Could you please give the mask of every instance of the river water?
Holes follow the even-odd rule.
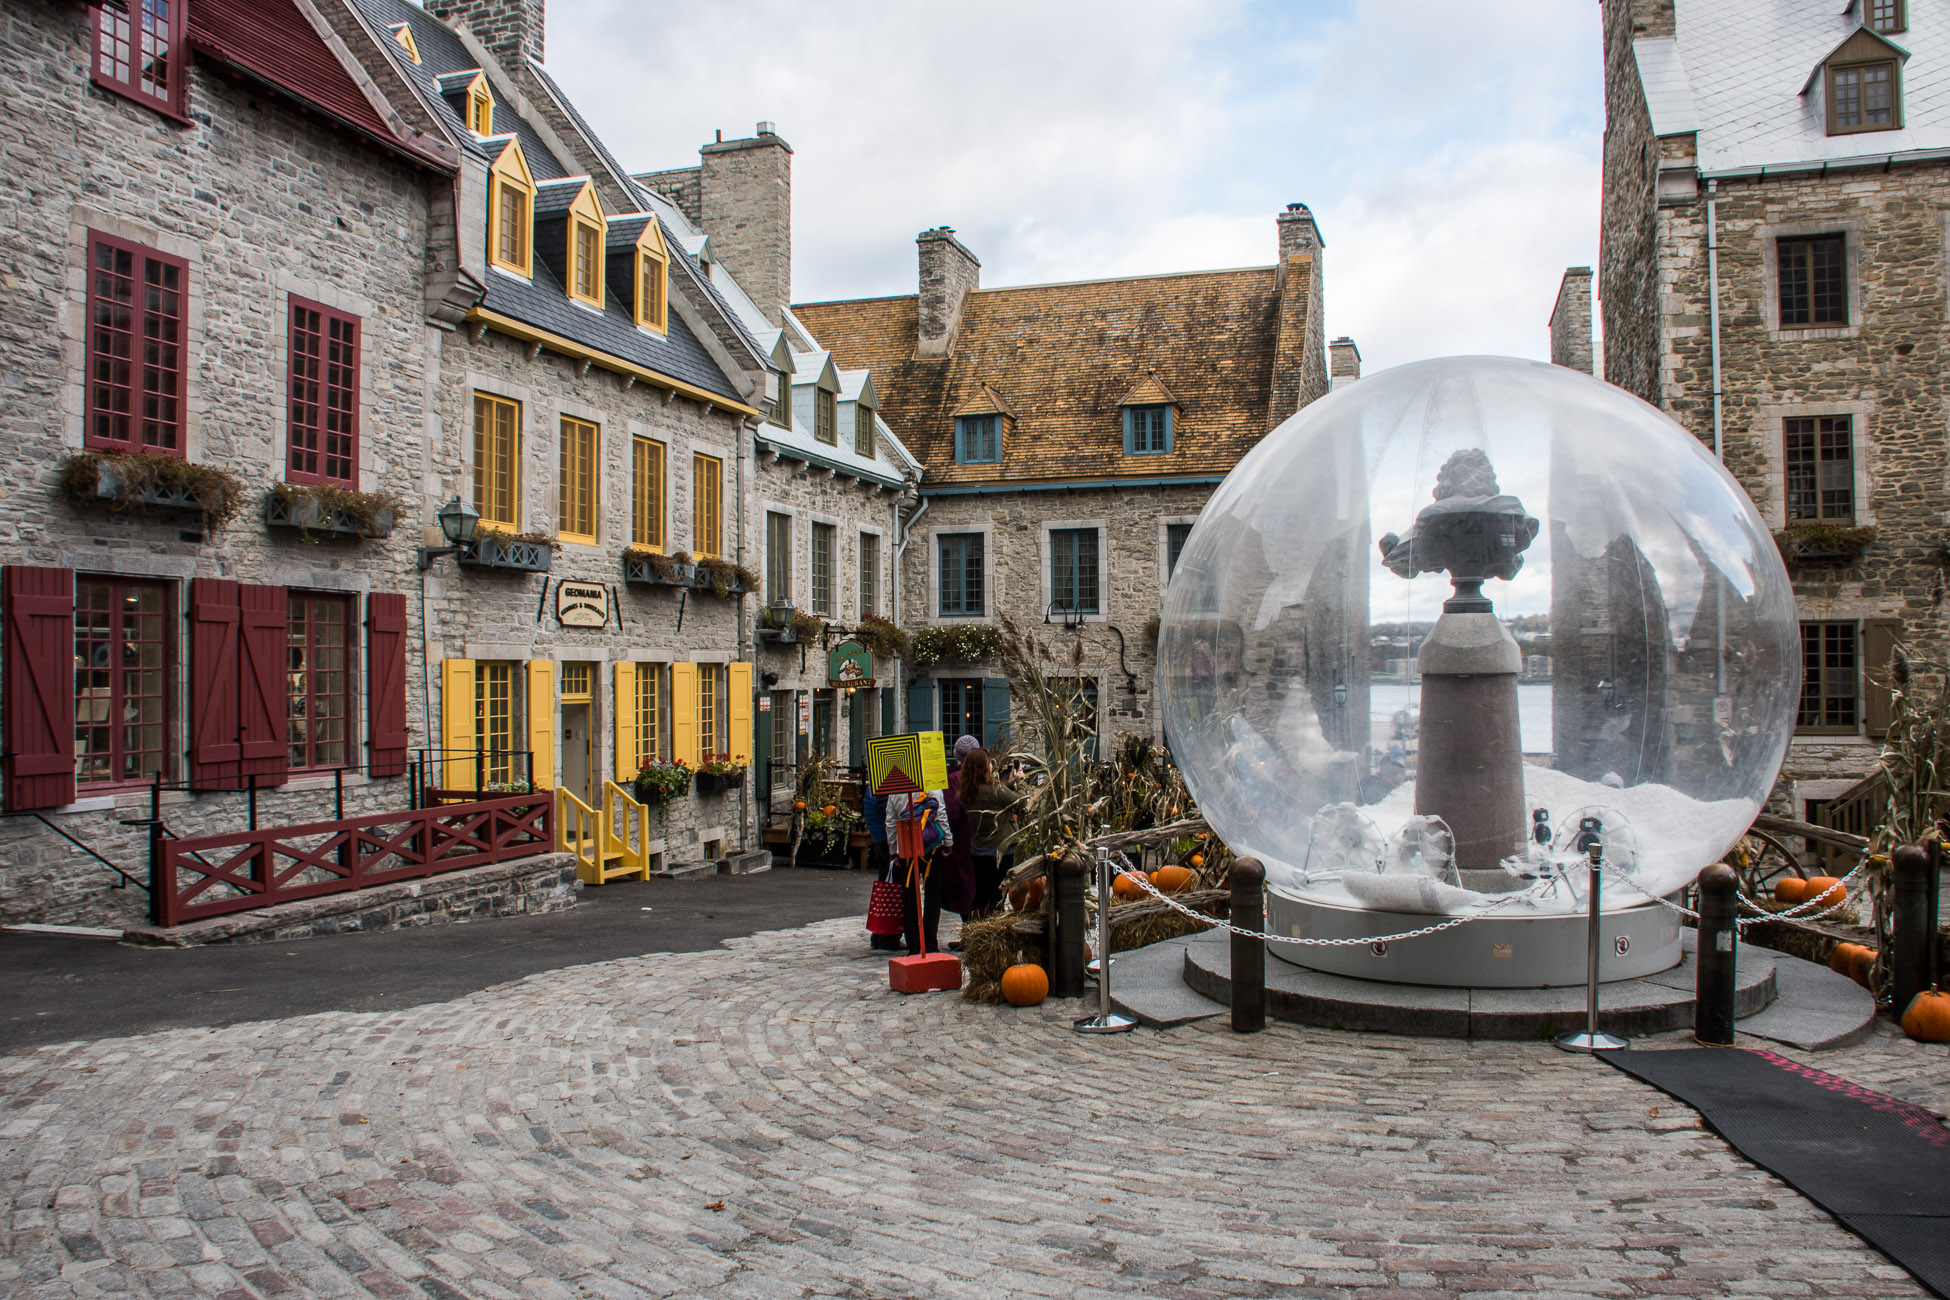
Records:
[[[1396,712],[1406,709],[1413,715],[1419,707],[1420,684],[1371,678],[1370,689],[1372,736],[1376,750],[1383,753],[1395,742],[1393,719]],[[1519,718],[1522,751],[1526,754],[1546,754],[1552,751],[1552,684],[1548,682],[1518,684]]]

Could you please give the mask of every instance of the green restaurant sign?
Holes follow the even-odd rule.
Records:
[[[874,675],[874,665],[871,651],[857,640],[846,640],[829,651],[828,662],[829,682],[836,686],[849,686],[872,682]]]

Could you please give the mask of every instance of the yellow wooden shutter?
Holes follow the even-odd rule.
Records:
[[[637,664],[629,662],[619,662],[614,665],[614,700],[613,709],[615,752],[615,780],[626,787],[635,779],[641,761],[637,753],[637,713],[636,682]]]
[[[671,668],[671,716],[672,758],[682,760],[695,768],[699,761],[698,732],[697,668],[694,663],[672,663]]]
[[[750,764],[753,750],[752,740],[753,670],[750,663],[733,663],[727,666],[728,696],[726,730],[726,749],[737,763]]]
[[[527,705],[528,747],[531,752],[530,780],[538,787],[554,787],[555,781],[554,661],[536,658],[527,662]]]
[[[467,659],[448,659],[441,662],[441,686],[442,700],[441,723],[442,770],[437,782],[442,788],[470,790],[475,788],[475,769],[474,754],[477,744],[475,725],[475,662]]]

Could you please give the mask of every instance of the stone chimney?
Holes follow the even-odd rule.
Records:
[[[1279,262],[1275,269],[1279,319],[1268,413],[1269,428],[1274,427],[1308,403],[1330,391],[1323,320],[1324,297],[1322,255],[1324,243],[1310,210],[1302,203],[1292,203],[1277,218]]]
[[[954,235],[953,228],[944,226],[923,231],[917,236],[919,271],[917,303],[918,329],[916,356],[920,358],[939,358],[951,355],[967,294],[979,288],[979,261]]]
[[[453,25],[465,27],[510,70],[517,68],[524,56],[544,63],[545,0],[426,0],[425,7],[430,14]]]
[[[1550,357],[1551,363],[1595,375],[1594,356],[1592,296],[1592,271],[1590,267],[1572,267],[1564,273],[1549,324],[1550,334]]]
[[[783,311],[791,301],[791,147],[776,133],[773,122],[761,121],[752,139],[720,140],[700,147],[698,206],[700,227],[709,237],[717,258],[774,325],[783,325]]]
[[[1342,336],[1329,343],[1330,389],[1338,389],[1360,378],[1361,372],[1361,355],[1355,342],[1350,337]]]

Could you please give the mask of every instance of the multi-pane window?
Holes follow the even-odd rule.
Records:
[[[1175,569],[1193,526],[1188,523],[1173,523],[1167,525],[1166,538],[1167,564],[1167,581],[1175,573]]]
[[[858,538],[858,573],[859,615],[863,617],[879,614],[879,564],[880,538],[878,534],[862,532]]]
[[[791,786],[793,782],[788,767],[795,762],[794,737],[795,726],[794,693],[787,691],[775,691],[770,694],[771,751],[774,775],[773,782],[775,786]]]
[[[1170,405],[1147,405],[1124,407],[1126,453],[1134,455],[1164,454],[1173,450],[1173,411]]]
[[[769,416],[769,422],[788,429],[792,427],[792,390],[791,375],[784,372],[774,372],[771,377],[775,392]]]
[[[318,304],[295,298],[291,301],[289,394],[290,406],[288,479],[295,483],[329,484],[357,490],[357,426],[359,383],[359,320]]]
[[[90,231],[89,246],[86,445],[103,450],[183,455],[184,326],[187,282],[186,262]]]
[[[700,557],[716,557],[722,555],[722,513],[723,463],[721,459],[697,453],[693,459],[693,551]]]
[[[1877,33],[1886,34],[1903,31],[1906,26],[1903,0],[1868,0],[1868,26]]]
[[[940,534],[938,538],[939,574],[939,592],[938,613],[943,616],[978,616],[985,613],[985,535],[977,533]]]
[[[572,221],[573,239],[572,296],[600,307],[602,298],[601,235],[596,226],[583,220]]]
[[[1094,528],[1054,529],[1050,532],[1050,591],[1053,611],[1083,614],[1099,614],[1099,531]]]
[[[1858,631],[1855,622],[1804,622],[1800,625],[1803,657],[1802,696],[1796,722],[1797,729],[1853,733],[1859,722]]]
[[[1845,254],[1845,238],[1839,234],[1808,237],[1784,238],[1777,241],[1780,327],[1843,326],[1848,324]]]
[[[348,763],[351,750],[351,621],[349,600],[342,596],[316,596],[293,592],[288,595],[287,679],[289,767],[294,770],[337,767]]]
[[[635,735],[635,750],[639,763],[664,759],[669,751],[664,723],[667,699],[666,671],[661,664],[639,663],[635,666],[633,712]]]
[[[488,783],[505,783],[514,779],[515,701],[516,664],[504,661],[478,661],[475,668],[475,734],[477,750],[485,751],[485,766],[481,778]]]
[[[958,417],[956,421],[955,453],[957,463],[991,463],[1000,461],[1000,416],[996,415]]]
[[[837,394],[824,388],[814,388],[814,435],[818,441],[837,446]]]
[[[875,415],[873,409],[863,403],[855,403],[855,419],[854,440],[856,454],[869,459],[876,457]]]
[[[665,515],[665,480],[666,448],[662,442],[638,436],[633,441],[633,488],[632,545],[662,551],[666,540]]]
[[[941,706],[940,728],[949,745],[961,735],[984,736],[983,679],[941,679],[939,683]]]
[[[482,76],[476,83],[470,92],[468,106],[469,129],[478,135],[487,136],[492,134],[493,100]]]
[[[493,246],[497,264],[526,275],[530,270],[529,249],[531,234],[529,215],[530,197],[528,191],[507,176],[496,176],[495,229]]]
[[[107,0],[94,6],[94,56],[91,76],[95,83],[146,105],[179,117],[184,113],[183,95],[186,64],[184,44],[185,0]]]
[[[567,539],[594,544],[597,539],[597,474],[599,431],[595,423],[564,415],[560,428],[558,491],[558,531]]]
[[[1831,66],[1828,70],[1829,98],[1829,134],[1890,129],[1896,125],[1894,108],[1896,65],[1893,60],[1844,66]]]
[[[816,755],[830,759],[837,757],[837,693],[830,689],[814,691],[813,700],[813,747]]]
[[[639,254],[639,283],[637,309],[637,324],[653,330],[662,331],[667,328],[666,307],[666,261],[661,257],[644,252]]]
[[[1828,521],[1852,523],[1855,515],[1851,416],[1787,418],[1783,433],[1786,474],[1786,516],[1789,521]]]
[[[160,584],[81,578],[76,581],[74,637],[75,744],[77,784],[141,781],[166,768],[168,714],[169,649],[166,589]]]
[[[474,393],[473,476],[473,503],[483,522],[519,528],[519,501],[520,407],[515,403],[484,393]]]
[[[766,600],[770,603],[782,603],[792,601],[791,565],[792,557],[792,520],[790,515],[769,511],[766,516],[766,547],[765,554]]]
[[[811,529],[810,575],[812,613],[821,617],[832,618],[836,612],[835,589],[836,528],[833,524],[815,523]]]
[[[723,664],[697,664],[697,734],[700,753],[707,756],[726,752],[728,737],[724,729],[725,715],[723,695],[726,687],[726,672]]]

